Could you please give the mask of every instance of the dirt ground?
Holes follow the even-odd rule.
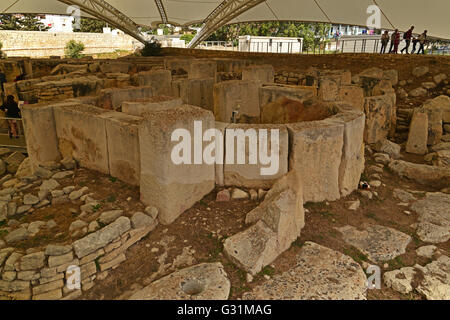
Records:
[[[422,185],[400,178],[385,169],[382,177],[383,185],[375,189],[379,197],[370,200],[355,192],[349,196],[338,201],[306,204],[305,225],[300,237],[292,244],[291,248],[278,257],[273,264],[263,269],[250,284],[246,280],[246,273],[233,265],[223,254],[223,241],[228,237],[247,228],[244,223],[246,214],[258,205],[259,201],[244,200],[225,202],[215,202],[216,194],[222,189],[217,189],[200,201],[169,226],[160,225],[146,237],[127,251],[127,260],[114,270],[109,271],[108,277],[103,280],[97,280],[95,286],[89,291],[83,294],[79,299],[126,299],[135,291],[155,280],[189,265],[205,262],[222,262],[230,279],[232,287],[230,299],[238,299],[246,292],[265,281],[267,277],[286,271],[294,266],[295,258],[305,241],[312,241],[347,255],[363,266],[370,262],[364,254],[345,243],[336,228],[346,225],[351,225],[362,229],[365,225],[376,224],[391,227],[410,235],[413,240],[408,246],[406,253],[388,262],[386,266],[380,266],[384,272],[419,263],[423,265],[432,261],[417,256],[414,250],[425,244],[415,234],[411,225],[417,221],[417,215],[413,212],[409,215],[404,213],[407,208],[398,205],[399,201],[392,198],[392,192],[395,187],[407,190],[423,191],[419,198],[424,196],[426,192],[440,191],[431,185]],[[403,295],[387,288],[383,285],[381,290],[368,290],[368,299],[424,299],[418,293]],[[361,207],[355,211],[348,210],[347,202],[356,199],[361,201]],[[450,253],[450,243],[436,245],[446,252]],[[139,193],[131,193],[133,200]],[[127,203],[132,207],[135,200]],[[370,164],[372,160],[368,158],[366,163]],[[110,181],[104,181],[107,185],[111,185]],[[190,251],[188,255],[184,253]]]

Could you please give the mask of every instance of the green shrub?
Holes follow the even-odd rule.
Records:
[[[141,55],[145,57],[153,56],[157,56],[161,55],[161,44],[157,41],[153,41],[151,42],[147,42],[141,52]]]
[[[83,55],[81,53],[85,48],[84,44],[80,42],[76,42],[75,40],[70,40],[66,45],[65,51],[65,55],[70,58],[78,59],[83,57]]]
[[[183,34],[180,38],[180,40],[184,40],[186,44],[186,45],[190,43],[195,36],[194,34]]]

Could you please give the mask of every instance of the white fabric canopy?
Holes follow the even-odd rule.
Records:
[[[446,39],[450,39],[450,26],[449,22],[450,0],[293,0],[268,0],[260,3],[227,23],[255,21],[299,21],[326,22],[364,26],[369,16],[366,9],[371,5],[378,4],[386,16],[382,15],[381,27],[385,29],[397,28],[405,32],[411,25],[415,25],[415,32],[420,33],[427,28],[429,36]],[[160,0],[169,23],[186,26],[195,22],[202,22],[221,4],[222,0]],[[156,0],[103,0],[117,9],[138,25],[155,25],[163,21]],[[41,13],[66,14],[68,5],[57,0],[0,0],[0,9],[1,13]],[[224,2],[235,1],[241,3],[246,0],[227,0]]]

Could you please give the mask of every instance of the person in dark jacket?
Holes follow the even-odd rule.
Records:
[[[412,54],[414,54],[417,48],[417,43],[418,45],[419,40],[418,38],[414,38],[412,39],[413,47],[411,53]]]
[[[17,118],[21,118],[21,113],[17,103],[14,99],[14,96],[10,95],[8,95],[6,101],[6,103],[1,106],[0,109],[1,110],[6,112],[6,117],[11,119],[8,119],[9,131],[9,135],[11,139],[14,137],[19,139],[17,121],[13,119]]]
[[[409,55],[409,48],[411,41],[412,37],[412,33],[414,29],[414,26],[410,26],[412,27],[404,34],[404,39],[406,43],[405,47],[401,50],[401,52],[402,54],[405,50],[407,55],[408,53]]]

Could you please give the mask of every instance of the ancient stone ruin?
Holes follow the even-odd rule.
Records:
[[[18,299],[76,299],[94,289],[94,281],[104,279],[118,267],[127,264],[136,245],[159,230],[176,226],[191,211],[212,194],[215,202],[252,201],[252,207],[244,214],[238,231],[221,240],[221,257],[246,273],[248,282],[262,273],[299,241],[312,209],[344,201],[344,210],[357,211],[370,199],[380,197],[374,189],[381,186],[385,165],[392,173],[419,183],[432,183],[436,189],[419,201],[409,192],[400,190],[393,194],[418,214],[417,236],[424,242],[443,243],[450,239],[448,203],[449,172],[450,97],[441,95],[414,109],[398,109],[398,100],[403,99],[398,70],[369,68],[357,73],[344,69],[309,67],[297,72],[282,70],[267,61],[238,57],[200,57],[174,55],[154,58],[128,57],[116,60],[28,60],[20,62],[32,70],[33,78],[5,85],[6,93],[28,103],[21,109],[28,156],[4,149],[4,168],[10,175],[1,179],[0,240],[0,296]],[[366,299],[367,291],[362,262],[308,240],[297,259],[294,277],[288,271],[278,274],[268,282],[254,287],[241,297],[247,299],[290,299],[327,298]],[[220,259],[201,264],[179,263],[186,268],[165,269],[162,257],[160,269],[146,286],[133,291],[127,298],[138,299],[226,299],[230,297],[230,281]],[[350,225],[333,228],[346,244],[359,251],[366,261],[383,264],[405,253],[412,237],[397,230],[376,224],[362,227],[363,232]],[[138,199],[130,199],[142,211],[129,212],[113,205],[109,209],[95,194],[95,189],[72,182],[84,175],[120,181],[127,190],[138,189]],[[21,223],[20,217],[67,204],[78,204],[66,230],[61,230],[52,219]],[[322,281],[311,292],[309,278],[321,272],[313,268],[318,265],[330,271],[335,266],[349,286]],[[449,266],[447,255],[422,267],[429,283],[422,283],[418,290],[427,297],[436,295],[430,287],[436,280],[431,273],[432,263]],[[424,164],[401,161],[400,146],[391,140],[404,139],[407,154],[426,155]],[[38,235],[56,229],[63,238],[43,242],[33,248],[32,242]],[[66,284],[74,277],[68,267],[80,267],[81,286],[69,290]],[[280,294],[280,284],[290,280],[302,284]],[[385,284],[395,289],[400,279],[385,273]],[[195,261],[189,249],[184,248],[180,260]],[[436,88],[448,83],[442,75],[435,79]],[[10,61],[9,77],[14,75],[14,62]],[[415,270],[405,272],[410,284]],[[319,288],[328,287],[334,289],[326,295]],[[167,248],[166,238],[160,236],[159,243]],[[325,257],[333,257],[329,265],[325,265]],[[402,132],[404,126],[408,127],[407,138]],[[369,185],[361,190],[361,180]],[[179,284],[182,291],[170,289]],[[448,298],[448,291],[437,296]],[[214,161],[207,161],[208,151]],[[446,288],[450,285],[447,273]]]

